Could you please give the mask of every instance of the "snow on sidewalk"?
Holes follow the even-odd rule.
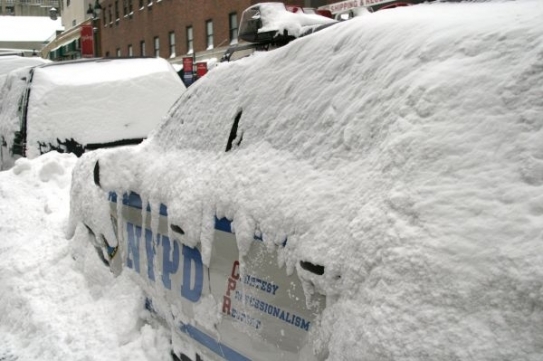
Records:
[[[33,160],[21,159],[12,170],[0,173],[0,360],[169,360],[169,339],[165,330],[160,327],[154,327],[141,321],[143,299],[140,289],[127,278],[122,276],[115,279],[99,260],[87,239],[88,235],[86,229],[79,229],[73,240],[67,240],[63,231],[69,208],[69,185],[76,156],[53,152]]]

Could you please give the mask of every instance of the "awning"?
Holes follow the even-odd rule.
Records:
[[[51,50],[49,54],[49,58],[51,59],[55,59],[61,57],[68,56],[73,54],[79,52],[79,39],[74,39],[59,46]]]

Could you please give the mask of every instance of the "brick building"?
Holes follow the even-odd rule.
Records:
[[[173,63],[181,63],[183,57],[190,55],[195,57],[197,61],[221,57],[227,47],[237,41],[237,29],[243,10],[256,3],[264,1],[252,0],[101,0],[100,4],[102,9],[97,29],[101,52],[100,56],[112,57],[123,56],[158,56],[168,59]],[[309,7],[315,7],[338,1],[314,0],[288,0],[287,4]]]

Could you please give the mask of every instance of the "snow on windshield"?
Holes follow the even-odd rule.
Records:
[[[0,56],[0,75],[4,75],[15,69],[22,67],[43,64],[49,62],[49,61],[43,59],[38,57],[25,57],[6,55],[8,56]]]
[[[32,57],[6,56],[0,56],[0,92],[7,78],[8,74],[12,71],[22,67],[32,66],[37,65],[44,64],[50,61],[37,57]],[[0,102],[2,101],[2,97],[0,97]]]

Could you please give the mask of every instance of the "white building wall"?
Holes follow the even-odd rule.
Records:
[[[62,24],[66,30],[68,30],[75,26],[92,17],[87,14],[88,7],[90,3],[94,7],[95,0],[62,0],[63,4],[61,18],[62,16]]]

